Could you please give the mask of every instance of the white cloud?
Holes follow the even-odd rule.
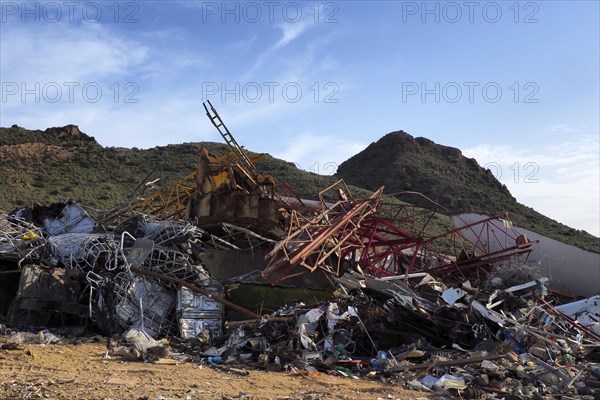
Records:
[[[288,161],[294,162],[299,168],[313,172],[326,175],[330,175],[336,172],[338,166],[345,160],[366,148],[365,144],[343,140],[333,136],[325,135],[316,135],[312,133],[305,133],[296,137],[292,140],[287,141],[280,151],[275,153],[274,156]]]
[[[304,18],[297,22],[285,22],[276,26],[282,30],[282,36],[278,42],[273,46],[273,49],[277,49],[283,47],[287,45],[299,37],[311,27],[314,27],[315,25],[314,21],[309,18]]]
[[[9,25],[2,28],[2,55],[0,63],[3,82],[39,82],[43,84],[50,82],[97,82],[127,78],[133,78],[137,80],[159,77],[163,80],[178,76],[182,70],[194,67],[198,70],[205,70],[211,62],[206,55],[184,48],[188,38],[181,31],[170,29],[159,29],[152,31],[139,31],[125,37],[112,26],[93,24],[77,25],[66,21],[54,24],[38,24],[34,30],[18,25]]]
[[[130,74],[142,66],[150,58],[150,48],[140,42],[120,37],[99,25],[85,25],[73,30],[67,23],[40,25],[34,29],[22,29],[15,25],[3,27],[1,67],[4,81],[29,82],[70,82],[97,81],[112,76],[121,76]]]
[[[200,81],[204,71],[212,64],[212,58],[186,46],[190,41],[189,33],[178,28],[138,29],[124,38],[114,25],[86,24],[38,24],[34,30],[22,25],[3,26],[1,68],[3,82],[15,82],[20,88],[23,83],[27,89],[35,88],[36,82],[41,83],[36,95],[27,95],[23,100],[22,93],[7,96],[7,101],[2,100],[1,126],[16,124],[32,129],[41,129],[73,123],[79,125],[82,130],[96,137],[101,144],[108,146],[134,146],[144,148],[192,140],[221,140],[206,119],[200,103],[201,99]],[[290,62],[282,59],[270,66],[276,75],[264,80],[280,82],[274,103],[268,101],[268,90],[264,88],[263,99],[258,104],[216,104],[228,123],[257,130],[271,119],[283,120],[291,115],[298,115],[315,104],[311,90],[316,73],[322,69],[315,61],[315,45],[309,45]],[[309,20],[280,25],[282,36],[279,42],[281,48],[296,39],[310,28]],[[287,82],[299,83],[303,92],[301,101],[295,104],[282,98],[282,86]],[[83,87],[90,83],[99,86],[103,94],[97,103],[84,98]],[[44,92],[44,85],[54,82],[63,90],[59,102],[52,103]],[[71,101],[67,83],[75,82],[74,97]],[[127,95],[138,103],[126,103]],[[327,57],[326,61],[329,66],[333,61]],[[247,38],[251,44],[255,37]]]
[[[182,48],[186,43],[186,36],[175,30],[158,29],[153,31],[138,30],[124,38],[114,25],[86,24],[74,24],[66,21],[54,24],[37,24],[34,30],[19,24],[2,26],[0,69],[2,76],[2,111],[0,125],[5,126],[16,124],[31,129],[44,129],[48,127],[75,123],[85,132],[95,136],[101,144],[108,146],[135,146],[144,148],[193,140],[207,140],[208,134],[201,135],[198,131],[203,114],[197,89],[189,81],[179,80],[186,70],[191,69],[200,74],[209,63],[209,59],[196,50]],[[18,92],[11,94],[4,90],[9,88]],[[25,89],[31,92],[24,96]]]
[[[587,135],[573,138],[565,142],[550,144],[540,144],[536,149],[505,145],[481,145],[462,150],[465,155],[477,159],[480,165],[490,169],[499,180],[506,185],[518,201],[550,217],[575,228],[585,230],[600,237],[600,144],[598,136]]]
[[[244,76],[248,77],[252,76],[259,70],[264,67],[267,63],[272,62],[276,55],[289,45],[311,30],[315,29],[320,24],[315,21],[313,12],[308,9],[316,5],[311,3],[309,6],[300,11],[301,18],[297,21],[287,20],[277,23],[273,26],[282,32],[278,41],[257,56],[256,60],[251,68]],[[303,42],[304,47],[303,51],[312,55],[314,51],[314,45],[329,40],[330,35],[319,36],[314,42],[307,41]],[[321,13],[324,6],[318,3],[319,11]],[[282,60],[281,56],[278,61]]]
[[[575,129],[564,123],[560,123],[562,124],[558,124],[546,127],[544,130],[545,133],[569,133],[575,131]]]

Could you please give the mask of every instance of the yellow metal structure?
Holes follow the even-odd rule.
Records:
[[[148,214],[163,219],[173,218],[174,219],[184,219],[188,203],[191,196],[196,189],[196,171],[193,171],[164,189],[156,192],[146,197],[138,199],[128,207],[127,212],[136,212]],[[223,172],[213,176],[216,186],[219,187],[228,182],[227,172]],[[220,161],[227,162],[238,157],[234,153],[230,152],[218,158]],[[264,157],[264,153],[250,155],[249,158],[253,164]]]
[[[196,189],[195,171],[182,178],[163,190],[153,193],[147,197],[138,199],[129,206],[127,211],[133,211],[154,216],[160,219],[184,219],[184,215],[190,198]]]

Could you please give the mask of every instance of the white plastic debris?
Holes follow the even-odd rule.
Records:
[[[452,288],[444,291],[441,296],[449,305],[453,305],[454,304],[460,299],[466,295],[467,293],[461,289],[457,288]]]
[[[439,379],[431,375],[426,375],[426,376],[422,378],[420,383],[426,387],[430,389],[439,381]]]
[[[600,295],[594,296],[587,299],[574,302],[555,307],[559,311],[594,331],[595,333],[600,334],[600,322],[598,322],[598,317],[600,314]]]
[[[481,367],[485,370],[491,372],[496,372],[499,368],[500,367],[496,364],[488,360],[484,360],[483,362],[482,360]]]
[[[32,343],[43,344],[58,343],[60,340],[60,338],[53,334],[49,332],[45,331],[40,331],[36,334],[28,332],[19,332],[15,333],[9,338],[8,343]]]
[[[466,384],[464,378],[460,377],[456,377],[452,375],[448,374],[444,374],[437,382],[435,382],[433,386],[441,388],[448,390],[449,389],[453,389],[462,390],[466,389]]]

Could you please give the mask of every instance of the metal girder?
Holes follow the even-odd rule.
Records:
[[[522,256],[526,258],[531,250],[531,245],[538,241],[529,241],[522,235],[515,231],[506,214],[498,217],[491,217],[453,229],[440,235],[425,239],[410,233],[385,218],[379,217],[368,217],[357,232],[360,237],[359,241],[363,246],[357,246],[357,254],[351,255],[367,273],[377,276],[387,276],[411,273],[415,271],[425,271],[433,275],[444,276],[455,273],[463,275],[468,272],[479,271],[496,263]],[[505,222],[501,225],[495,222],[499,217]],[[439,250],[443,243],[444,251]]]
[[[386,218],[378,217],[370,217],[365,220],[358,233],[363,239],[363,246],[359,252],[358,263],[361,268],[365,269],[371,274],[377,276],[385,276],[399,273],[402,269],[403,250],[411,248],[416,248],[422,240],[394,224]]]
[[[184,215],[190,198],[196,189],[195,170],[163,190],[156,192],[144,198],[141,198],[134,202],[128,207],[127,211],[133,211],[150,215],[160,219],[184,219]]]
[[[376,212],[383,190],[383,186],[367,199],[359,200],[348,198],[349,192],[347,187],[343,181],[338,181],[320,193],[323,210],[314,217],[310,218],[305,217],[295,211],[292,212],[288,234],[268,255],[270,262],[263,271],[263,276],[268,277],[275,282],[307,272],[312,272],[319,269],[336,276],[340,276],[343,255],[362,246],[358,232],[362,221],[368,216]],[[329,206],[325,199],[325,193],[334,189],[337,188],[341,200]],[[304,270],[292,272],[298,266],[303,266]]]

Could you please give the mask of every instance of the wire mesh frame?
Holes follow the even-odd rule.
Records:
[[[19,267],[24,260],[32,258],[38,259],[40,251],[46,243],[42,229],[20,218],[4,214],[0,216],[0,258],[19,259]]]
[[[203,235],[204,231],[197,227],[190,224],[187,224],[170,221],[162,221],[144,220],[142,224],[142,229],[144,233],[144,238],[154,240],[155,246],[160,247],[166,246],[175,239],[179,238],[183,238],[189,235]]]
[[[131,272],[128,260],[128,255],[137,239],[127,232],[122,232],[118,246],[113,236],[67,237],[55,240],[54,247],[61,249],[56,255],[61,256],[62,261],[75,269],[88,270],[86,276],[89,286],[89,312],[92,319],[97,318],[93,311],[102,306],[101,289],[110,282],[115,298],[114,304],[118,322],[121,327],[126,328],[138,323],[155,336],[166,336],[175,332],[178,327],[175,312],[175,301],[176,285],[140,276]],[[201,265],[192,262],[189,254],[169,248],[153,247],[147,257],[139,261],[148,269],[170,276],[207,285],[214,283]],[[199,228],[186,224],[157,221],[144,224],[143,228],[146,238],[164,245],[173,245],[173,239],[184,238],[194,241],[204,233]],[[93,268],[99,266],[98,259],[105,249],[97,245],[90,245],[97,238],[111,238],[110,255],[104,258],[103,268]],[[109,278],[99,275],[105,271],[115,274]]]
[[[48,238],[48,244],[50,252],[64,268],[77,270],[86,273],[89,271],[100,270],[112,265],[117,262],[118,251],[119,247],[112,234],[94,234],[68,233]]]
[[[23,219],[3,214],[5,215],[0,215],[0,241],[6,240],[6,241],[19,239],[28,234],[34,234],[38,237],[43,237],[43,229],[32,224]]]
[[[152,271],[187,281],[199,283],[203,286],[211,284],[211,279],[201,263],[196,263],[192,262],[187,254],[175,250],[155,248],[144,263],[144,267]]]

